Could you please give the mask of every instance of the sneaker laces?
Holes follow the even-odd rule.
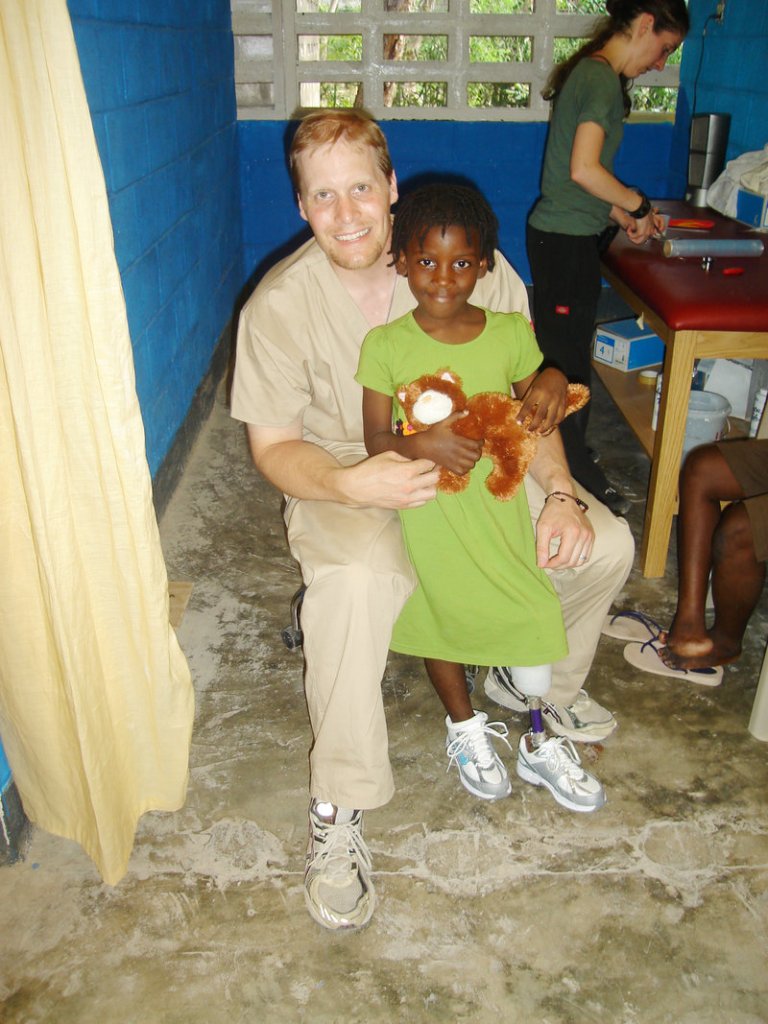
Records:
[[[535,749],[536,755],[544,757],[547,769],[552,772],[556,771],[564,775],[573,782],[582,781],[584,773],[579,756],[571,740],[566,737],[552,737]]]
[[[480,768],[487,769],[494,764],[496,756],[488,735],[491,735],[502,740],[511,751],[511,746],[507,740],[508,732],[507,726],[502,722],[482,722],[476,721],[456,735],[446,747],[446,752],[449,759],[447,771],[457,762],[461,754],[467,754],[469,759],[477,763]]]
[[[360,830],[361,815],[349,822],[338,824],[323,821],[313,815],[312,828],[312,843],[313,855],[307,866],[307,871],[322,869],[323,874],[330,879],[344,880],[354,870],[353,862],[361,863],[368,871],[372,870],[371,856]]]

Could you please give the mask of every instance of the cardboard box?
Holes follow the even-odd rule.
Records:
[[[641,328],[633,318],[599,327],[596,333],[593,354],[596,361],[609,365],[623,372],[628,372],[662,364],[664,357],[664,343],[656,334],[647,328]]]
[[[697,368],[704,373],[703,389],[723,395],[730,403],[733,417],[747,419],[751,414],[751,408],[748,404],[752,377],[752,360],[743,360],[723,358],[715,359],[699,359]]]
[[[736,218],[741,221],[755,228],[768,230],[768,198],[743,188],[738,188],[736,196]]]

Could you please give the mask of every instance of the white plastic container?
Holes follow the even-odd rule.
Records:
[[[683,446],[682,457],[684,458],[691,449],[700,445],[720,440],[728,431],[728,417],[731,412],[731,405],[725,397],[714,392],[704,391],[692,391],[690,396],[686,430]]]
[[[690,394],[685,436],[683,445],[682,458],[694,447],[722,439],[728,431],[728,416],[732,413],[731,405],[725,397],[715,392],[692,390]],[[659,374],[656,383],[656,390],[652,422],[652,429],[657,430],[658,416],[663,375]]]

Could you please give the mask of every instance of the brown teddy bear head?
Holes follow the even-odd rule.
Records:
[[[407,422],[414,431],[422,430],[444,419],[452,413],[466,409],[467,399],[463,391],[461,378],[446,369],[442,369],[433,374],[425,374],[409,384],[398,388],[397,397],[403,407]]]

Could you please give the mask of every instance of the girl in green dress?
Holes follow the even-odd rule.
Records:
[[[425,375],[447,369],[460,378],[465,393],[501,392],[522,398],[535,376],[542,358],[528,320],[519,313],[494,313],[469,303],[477,279],[493,268],[497,231],[497,219],[478,191],[458,185],[430,185],[403,198],[394,218],[392,252],[399,273],[406,276],[417,304],[412,313],[370,332],[364,341],[356,380],[363,385],[364,442],[370,455],[389,450],[411,458],[428,458],[469,479],[468,487],[459,494],[439,493],[433,502],[400,513],[406,544],[420,584],[405,606],[393,632],[392,650],[425,658],[427,673],[446,711],[448,763],[457,765],[462,784],[474,795],[491,801],[509,795],[512,787],[505,766],[492,747],[492,737],[506,742],[507,728],[472,707],[463,665],[513,665],[516,683],[523,692],[539,699],[549,690],[552,662],[565,656],[567,647],[559,602],[546,573],[536,565],[535,539],[524,488],[506,503],[495,499],[483,484],[492,466],[482,455],[482,441],[457,436],[451,429],[456,413],[417,434],[410,430],[397,397],[397,389]],[[525,780],[548,787],[560,804],[575,810],[593,810],[606,800],[601,784],[582,769],[573,745],[561,736],[546,740],[539,719],[519,742],[517,772]]]

